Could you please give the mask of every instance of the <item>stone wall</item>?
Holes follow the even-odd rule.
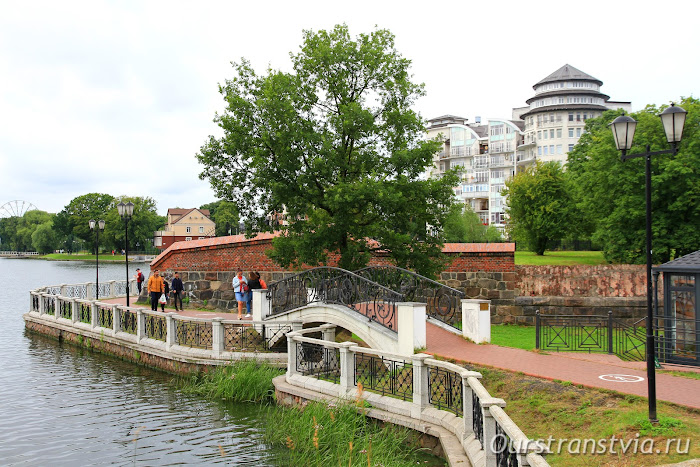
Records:
[[[544,314],[606,315],[611,309],[615,317],[633,322],[646,316],[646,278],[644,265],[558,266],[516,266],[514,260],[514,244],[509,243],[493,244],[446,244],[443,251],[448,258],[447,265],[439,277],[440,282],[465,292],[467,298],[491,300],[492,324],[511,323],[534,324],[535,311],[539,310]],[[250,240],[242,236],[221,237],[174,244],[151,263],[151,269],[160,269],[169,278],[175,270],[180,273],[190,299],[200,304],[207,299],[207,305],[215,308],[232,310],[237,308],[231,285],[235,269],[258,271],[266,282],[272,282],[294,273],[285,270],[268,258],[265,252],[272,247],[273,234],[262,234]],[[370,265],[387,265],[391,262],[385,253],[372,256]],[[337,265],[337,256],[330,255],[328,265]]]

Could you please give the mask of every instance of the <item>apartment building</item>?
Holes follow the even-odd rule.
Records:
[[[174,243],[180,241],[187,241],[214,237],[216,224],[210,219],[210,214],[209,210],[203,209],[186,209],[170,208],[167,213],[167,223],[162,230],[154,232],[154,246],[162,250],[167,248]]]
[[[455,197],[473,209],[484,223],[504,228],[506,201],[501,193],[508,178],[534,164],[536,160],[566,162],[567,156],[583,133],[586,119],[600,116],[604,110],[621,108],[628,112],[632,111],[630,102],[610,101],[610,97],[600,92],[601,81],[567,64],[534,85],[535,95],[526,101],[529,106],[512,109],[512,119],[488,119],[483,125],[479,116],[470,124],[466,118],[452,115],[446,115],[428,120],[427,135],[428,139],[439,138],[444,145],[434,157],[434,165],[429,176],[440,177],[449,169],[461,167],[461,184],[454,188]]]
[[[567,64],[534,85],[535,95],[526,101],[528,107],[513,108],[513,118],[524,121],[524,142],[520,149],[525,155],[545,161],[558,161],[565,165],[567,156],[583,133],[586,120],[600,116],[605,110],[621,108],[627,112],[631,112],[631,102],[610,101],[610,97],[599,91],[603,82]]]

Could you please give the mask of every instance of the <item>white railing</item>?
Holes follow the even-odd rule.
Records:
[[[65,284],[41,287],[31,292],[46,293],[50,295],[91,300],[97,297],[101,299],[109,299],[122,297],[126,296],[126,287],[127,281],[123,280],[113,280],[101,282],[97,286],[95,282],[90,282],[78,284]],[[138,289],[136,283],[135,279],[128,280],[130,296],[135,296]]]
[[[44,287],[30,292],[30,310],[24,320],[33,319],[49,326],[58,325],[86,337],[112,338],[115,343],[128,344],[137,344],[144,347],[167,352],[176,355],[223,361],[229,361],[241,352],[266,352],[279,345],[286,351],[284,340],[287,332],[302,328],[300,322],[271,323],[233,320],[218,318],[194,318],[182,316],[171,312],[166,313],[100,301],[82,297],[95,291],[94,283]],[[115,292],[119,281],[110,281],[109,291]],[[269,353],[270,358],[279,360],[278,353]],[[103,299],[115,298],[115,293]]]
[[[0,256],[37,256],[40,254],[37,252],[28,252],[8,251],[0,251]]]
[[[422,421],[437,424],[450,431],[460,440],[465,453],[473,465],[492,467],[503,465],[548,465],[543,456],[546,452],[546,446],[527,437],[503,410],[505,400],[492,397],[480,382],[481,374],[448,362],[436,360],[427,354],[401,355],[360,347],[350,342],[334,343],[335,325],[325,325],[288,334],[287,383],[337,397],[364,397],[376,408]],[[305,334],[322,333],[323,339],[309,338]],[[309,383],[308,378],[317,379],[317,383]]]

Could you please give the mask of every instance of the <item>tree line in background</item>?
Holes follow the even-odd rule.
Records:
[[[157,214],[155,201],[149,197],[124,197],[116,198],[108,194],[90,193],[75,198],[58,213],[54,214],[38,210],[27,211],[22,217],[12,217],[0,219],[0,238],[2,242],[2,249],[17,251],[35,251],[44,254],[59,250],[68,252],[87,251],[94,251],[95,241],[95,233],[88,224],[91,219],[105,221],[105,229],[99,235],[99,245],[100,251],[122,250],[125,246],[125,231],[124,220],[120,218],[116,206],[121,201],[134,203],[134,212],[129,224],[129,251],[152,249],[153,233],[164,225],[165,217]]]
[[[645,263],[645,171],[643,158],[622,162],[608,125],[622,112],[608,110],[600,117],[587,121],[584,134],[569,155],[565,170],[556,162],[540,163],[506,182],[504,195],[508,196],[509,234],[517,241],[525,243],[531,251],[542,254],[552,242],[561,239],[588,239],[601,248],[607,261],[618,263]],[[652,214],[653,262],[659,264],[700,249],[700,127],[700,100],[691,97],[682,99],[678,104],[688,112],[682,140],[677,155],[652,156]],[[641,152],[647,144],[654,151],[669,148],[658,114],[666,108],[648,105],[645,109],[631,115],[638,123],[632,153]]]

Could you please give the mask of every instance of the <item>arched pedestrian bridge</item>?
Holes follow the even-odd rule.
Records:
[[[254,291],[253,308],[253,320],[271,322],[300,321],[305,324],[312,323],[332,324],[347,329],[375,349],[403,354],[412,354],[414,349],[426,347],[426,318],[461,335],[463,331],[454,326],[462,322],[462,309],[464,293],[407,270],[389,266],[368,267],[354,272],[338,268],[322,267],[311,269],[270,284],[267,290]]]

